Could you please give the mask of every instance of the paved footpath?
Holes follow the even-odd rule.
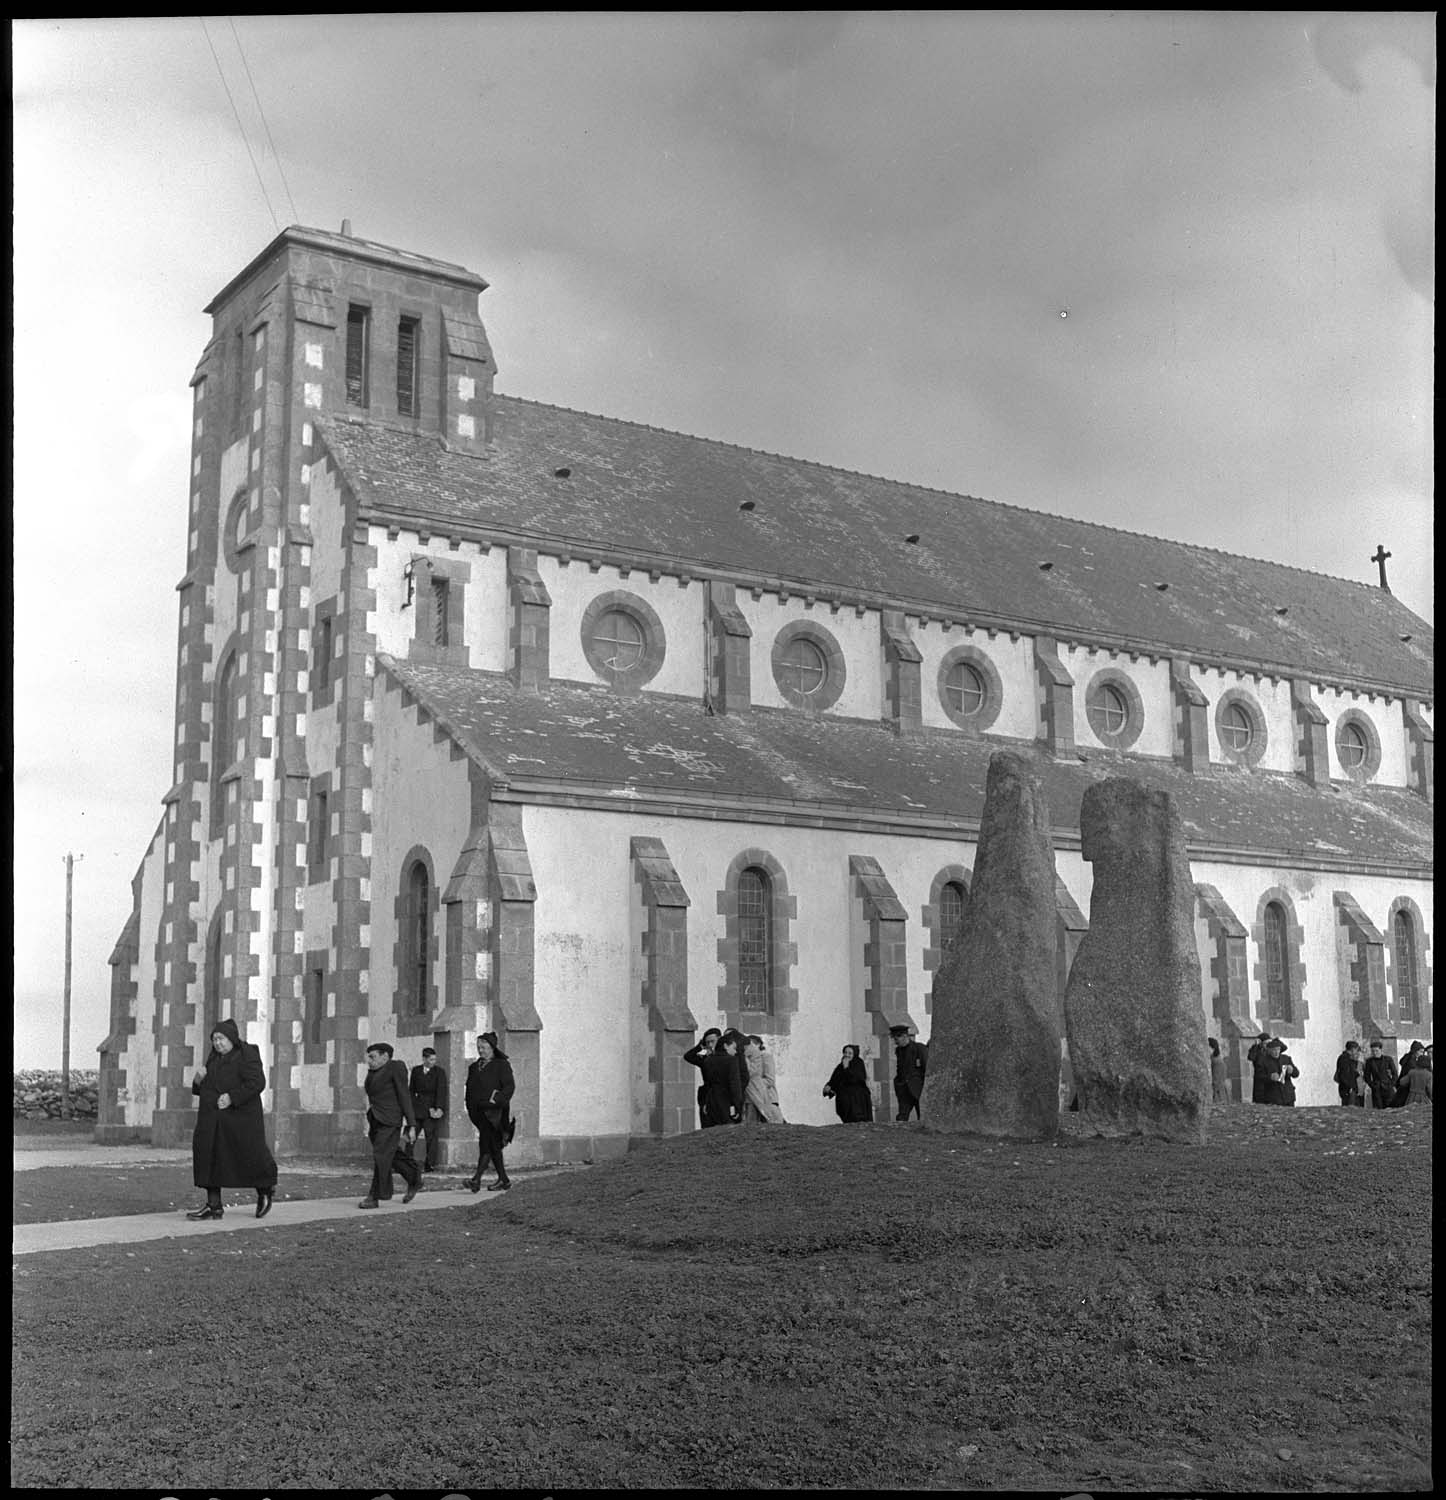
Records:
[[[254,1217],[254,1199],[229,1206],[222,1220],[187,1221],[184,1210],[12,1226],[12,1254],[20,1255],[49,1251],[259,1231],[300,1223],[344,1221],[374,1223],[401,1214],[497,1203],[504,1194],[483,1192],[474,1195],[463,1187],[461,1177],[432,1176],[412,1204],[402,1205],[400,1193],[374,1211],[358,1209],[358,1190],[354,1187],[343,1197],[275,1202],[265,1220]],[[81,1143],[73,1146],[12,1151],[15,1171],[79,1165],[120,1165],[191,1161],[191,1150]],[[365,1173],[357,1167],[306,1165],[304,1169],[310,1175],[334,1175],[364,1181]],[[528,1173],[514,1173],[515,1191],[525,1187]]]

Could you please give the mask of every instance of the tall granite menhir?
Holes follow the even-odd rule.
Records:
[[[1083,1122],[1105,1135],[1139,1134],[1187,1143],[1203,1142],[1210,1089],[1204,1018],[1201,1011],[1199,962],[1194,937],[1195,894],[1179,811],[1168,793],[1121,777],[1096,784],[1084,794],[1080,821],[1083,857],[1094,866],[1089,929],[1081,943],[1066,986],[1065,1015],[1069,1051]]]
[[[991,757],[971,892],[963,923],[936,982],[926,1098],[929,1127],[1027,1139],[1045,1138],[1057,1133],[1061,1022],[1056,981],[1055,865],[1047,800],[1025,757],[1002,751]]]

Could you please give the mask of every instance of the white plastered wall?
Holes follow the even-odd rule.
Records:
[[[940,703],[938,684],[939,665],[948,651],[959,645],[969,645],[986,655],[999,673],[1002,686],[1002,700],[999,714],[989,726],[988,733],[1032,742],[1036,736],[1036,716],[1034,650],[1032,639],[1021,636],[1011,640],[1009,633],[970,630],[935,623],[913,626],[912,637],[921,653],[920,678],[923,723],[927,726],[950,728],[955,727]]]
[[[583,648],[581,630],[586,609],[599,595],[621,591],[643,600],[659,616],[667,647],[661,668],[642,690],[701,697],[705,683],[704,611],[706,600],[704,585],[694,579],[682,585],[676,576],[662,575],[655,582],[648,573],[630,569],[625,576],[617,567],[603,566],[594,571],[588,563],[576,559],[565,565],[551,556],[538,556],[538,572],[552,599],[549,621],[549,675],[556,679],[592,683],[603,682],[588,662]]]
[[[498,546],[484,552],[480,544],[463,540],[454,549],[445,538],[431,538],[423,545],[416,533],[403,531],[390,539],[385,528],[374,526],[368,529],[368,544],[377,550],[377,563],[367,579],[377,602],[367,618],[379,652],[405,661],[415,634],[416,602],[408,603],[408,570],[418,553],[444,561],[464,562],[470,569],[463,593],[462,641],[468,648],[469,668],[501,673],[507,667],[508,607],[506,549]]]
[[[395,908],[405,857],[414,846],[423,846],[430,856],[439,903],[434,920],[436,1004],[445,1003],[445,906],[439,904],[469,833],[471,802],[466,759],[452,759],[450,739],[434,737],[432,722],[417,723],[417,706],[404,706],[403,694],[379,676],[373,694],[372,831],[369,1019],[368,1040],[390,1042],[409,1063],[420,1061],[420,1048],[431,1043],[421,1036],[397,1039],[395,946],[398,938]]]
[[[136,993],[131,1011],[135,1024],[119,1063],[127,1078],[117,1097],[123,1108],[123,1122],[127,1128],[150,1128],[156,1103],[158,1059],[154,1043],[156,967],[156,954],[164,903],[165,830],[174,809],[168,808],[166,817],[151,840],[142,861],[135,979]]]
[[[1174,751],[1173,720],[1174,707],[1167,659],[1161,658],[1152,663],[1149,659],[1100,649],[1062,645],[1059,649],[1060,660],[1074,681],[1074,731],[1076,743],[1085,747],[1112,748],[1094,734],[1088,715],[1088,695],[1090,684],[1099,672],[1112,668],[1128,678],[1140,694],[1143,716],[1141,732],[1129,747],[1130,754],[1172,758]]]
[[[1192,677],[1208,701],[1206,714],[1209,756],[1212,763],[1231,763],[1221,750],[1216,717],[1218,704],[1225,693],[1234,690],[1246,694],[1257,704],[1265,721],[1267,742],[1265,752],[1255,764],[1256,769],[1290,774],[1294,769],[1296,735],[1290,685],[1286,679],[1245,675],[1233,670],[1204,666],[1192,668]]]
[[[837,641],[845,662],[845,684],[843,692],[827,712],[834,715],[878,720],[884,712],[882,659],[879,616],[876,610],[865,610],[861,616],[851,605],[834,611],[829,604],[817,603],[810,605],[796,595],[781,603],[777,595],[766,593],[756,600],[742,587],[737,592],[736,603],[752,629],[750,668],[752,702],[765,707],[789,707],[773,679],[772,652],[778,632],[787,624],[803,621],[819,625]]]
[[[1372,780],[1377,785],[1404,786],[1408,785],[1406,743],[1402,705],[1398,701],[1325,687],[1317,687],[1314,691],[1315,701],[1327,719],[1328,748],[1331,777],[1338,780],[1348,779],[1339,759],[1337,740],[1340,715],[1353,708],[1369,720],[1381,745],[1380,768]]]

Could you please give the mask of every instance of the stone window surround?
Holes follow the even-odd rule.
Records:
[[[1281,887],[1272,887],[1263,892],[1258,901],[1255,919],[1250,930],[1258,959],[1251,970],[1261,1028],[1284,1038],[1304,1038],[1309,1011],[1306,995],[1307,971],[1303,958],[1304,935],[1291,895]],[[1273,901],[1283,908],[1286,920],[1287,976],[1291,1013],[1287,1018],[1268,1015],[1269,999],[1265,946],[1265,908]]]
[[[240,527],[239,523],[248,517],[251,498],[247,484],[243,484],[236,489],[224,512],[221,524],[221,550],[226,567],[234,574],[239,574],[244,566],[241,554],[243,542],[248,532]]]
[[[1092,735],[1105,747],[1120,750],[1129,749],[1138,739],[1144,726],[1144,705],[1139,689],[1127,673],[1115,667],[1106,667],[1096,672],[1087,685],[1084,696],[1085,720]],[[1117,734],[1107,734],[1096,725],[1090,712],[1097,696],[1104,687],[1114,688],[1125,702],[1127,716],[1125,724]]]
[[[209,729],[209,774],[210,782],[209,813],[209,835],[213,840],[224,833],[226,799],[222,784],[227,771],[237,763],[234,756],[235,741],[240,725],[240,716],[233,702],[230,727],[232,744],[229,748],[220,745],[221,732],[225,725],[221,712],[221,696],[228,672],[239,660],[240,635],[236,631],[220,653],[211,692],[212,711]],[[237,666],[232,685],[235,698],[240,701],[241,675]]]
[[[1382,749],[1379,734],[1370,716],[1356,708],[1348,708],[1338,716],[1333,727],[1332,741],[1342,778],[1357,784],[1367,784],[1379,773],[1382,756]],[[1340,758],[1339,741],[1341,731],[1348,726],[1355,727],[1365,740],[1366,757],[1359,767],[1347,767]]]
[[[310,949],[305,951],[302,978],[301,1007],[301,1034],[300,1061],[308,1064],[325,1062],[327,1047],[327,1003],[331,982],[328,951],[324,949]],[[319,1039],[313,1040],[312,1034],[311,993],[312,977],[315,972],[322,974],[320,989],[315,998],[319,1009]]]
[[[1388,936],[1387,940],[1389,1013],[1397,1036],[1427,1042],[1431,1040],[1433,1009],[1430,986],[1432,974],[1427,958],[1430,942],[1419,906],[1411,897],[1399,896],[1392,902],[1388,915]],[[1419,1014],[1414,1020],[1404,1021],[1399,1017],[1399,984],[1400,960],[1396,940],[1396,918],[1403,911],[1412,921],[1416,943],[1416,973]]]
[[[846,660],[838,641],[824,626],[813,620],[795,620],[781,627],[774,639],[771,654],[771,663],[775,684],[781,696],[792,706],[816,712],[822,712],[832,707],[842,694],[847,680]],[[825,676],[819,688],[814,693],[804,694],[785,684],[780,674],[788,645],[800,637],[809,641],[823,654]]]
[[[307,884],[321,883],[329,878],[335,844],[331,824],[336,808],[333,793],[333,773],[329,771],[310,778],[308,785],[306,815],[306,836],[305,859]],[[312,824],[318,796],[325,798],[327,811],[327,827],[318,835]]]
[[[412,554],[409,564],[413,634],[406,652],[409,660],[464,666],[470,665],[470,654],[464,638],[466,588],[471,576],[471,564],[464,559],[439,557],[419,551]],[[434,578],[445,579],[449,586],[447,592],[447,646],[438,646],[435,640],[435,595],[431,585]]]
[[[929,899],[921,911],[922,926],[927,938],[923,961],[925,972],[936,975],[943,963],[944,954],[941,938],[940,906],[944,885],[955,882],[963,887],[967,896],[972,896],[972,871],[964,865],[952,864],[940,869],[931,882]]]
[[[402,859],[393,910],[396,924],[393,952],[393,1013],[397,1018],[397,1037],[431,1036],[434,1030],[433,1019],[438,1007],[438,965],[441,937],[441,895],[432,858],[425,846],[415,844]],[[409,982],[403,983],[403,972],[407,959],[410,882],[413,869],[420,862],[427,873],[428,933],[424,1006],[420,1008],[407,1003],[414,998]]]
[[[974,732],[983,732],[991,727],[1001,711],[1003,702],[1003,684],[1001,675],[988,654],[972,644],[964,643],[953,646],[946,651],[939,664],[936,681],[937,696],[943,712],[957,727]],[[985,692],[984,700],[979,709],[971,714],[960,712],[953,707],[945,692],[947,677],[952,668],[959,663],[968,664],[978,675]]]
[[[729,866],[723,889],[717,893],[716,910],[723,919],[723,935],[717,939],[717,957],[726,975],[718,990],[719,1008],[725,1015],[727,1026],[735,1027],[745,1034],[786,1035],[790,1032],[792,1015],[798,1008],[798,991],[788,983],[797,960],[797,945],[791,939],[792,923],[797,915],[797,899],[789,894],[786,874],[778,861],[764,849],[750,848],[741,852]],[[741,1011],[738,1006],[739,981],[738,882],[743,870],[757,866],[769,875],[772,898],[771,951],[770,962],[771,1010],[766,1013]]]
[[[643,598],[627,590],[608,590],[594,597],[584,609],[580,629],[581,645],[587,662],[600,679],[621,691],[636,690],[654,678],[662,667],[666,654],[666,633],[660,616]],[[635,621],[642,635],[642,655],[637,663],[625,670],[607,665],[593,638],[598,623],[608,612],[622,612]]]
[[[338,622],[338,597],[334,595],[314,605],[312,612],[310,674],[311,708],[315,710],[330,706],[334,702],[337,682],[341,674],[336,669],[337,648],[339,639]],[[324,634],[330,627],[330,656],[324,660],[318,654]]]
[[[1254,696],[1241,688],[1230,688],[1221,694],[1216,703],[1213,716],[1217,740],[1222,758],[1235,764],[1248,767],[1256,765],[1264,756],[1268,748],[1268,728],[1264,714]],[[1240,707],[1250,720],[1252,735],[1251,743],[1244,750],[1236,749],[1228,743],[1224,730],[1224,715],[1232,707]]]

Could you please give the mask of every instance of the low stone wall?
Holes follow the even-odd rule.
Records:
[[[58,1070],[28,1070],[14,1074],[13,1117],[31,1119],[63,1118],[62,1099],[62,1076]],[[70,1073],[70,1094],[71,1118],[95,1120],[98,1112],[98,1073],[94,1070],[72,1069]]]

